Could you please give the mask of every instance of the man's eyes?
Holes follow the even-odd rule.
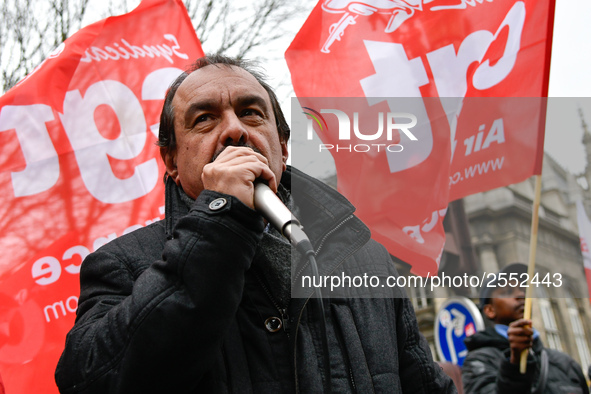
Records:
[[[211,114],[201,114],[203,115],[199,115],[195,120],[195,124],[196,124],[207,121],[211,119]]]
[[[245,108],[238,113],[239,117],[248,118],[265,118],[263,111],[255,108]],[[213,121],[216,116],[211,113],[203,113],[195,118],[194,125],[197,125],[204,122]]]
[[[241,113],[241,116],[249,117],[251,116],[264,117],[264,114],[260,110],[253,108],[246,108],[248,109],[244,109]]]

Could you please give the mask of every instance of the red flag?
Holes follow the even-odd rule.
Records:
[[[134,11],[121,16],[108,18],[83,29],[64,42],[31,74],[0,98],[0,171],[1,227],[0,248],[7,257],[0,265],[0,372],[8,393],[46,393],[57,392],[53,374],[68,331],[73,324],[78,300],[80,263],[86,255],[111,239],[163,218],[164,194],[162,176],[164,170],[156,145],[159,117],[165,92],[171,82],[192,61],[204,54],[183,4],[180,0],[144,0]]]
[[[392,254],[411,264],[413,273],[424,275],[436,273],[444,242],[443,218],[448,202],[466,195],[521,181],[541,171],[545,100],[547,92],[554,0],[533,1],[495,0],[478,1],[464,0],[407,1],[391,0],[326,0],[318,3],[285,54],[296,95],[308,115],[314,109],[327,123],[329,132],[315,128],[323,143],[330,146],[336,165],[339,190],[358,207],[358,215],[370,226],[374,238],[384,244]],[[354,128],[354,113],[369,113],[369,123],[363,123],[364,129],[345,141],[335,134],[342,124],[330,126],[336,104],[347,107],[351,127]],[[380,151],[367,140],[378,143],[402,145],[401,152]],[[354,109],[346,104],[325,98],[364,97],[366,102],[357,102]],[[376,132],[376,113],[384,113],[383,130]],[[415,139],[410,138],[400,124],[406,124]],[[292,138],[305,133],[293,128]],[[329,150],[325,145],[316,150]]]

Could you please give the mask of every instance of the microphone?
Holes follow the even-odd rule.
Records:
[[[312,245],[297,218],[295,218],[289,210],[271,189],[264,183],[260,181],[255,181],[254,192],[254,207],[258,211],[286,238],[290,241],[291,245],[300,251],[303,255],[307,256],[312,272],[315,277],[319,277],[319,273],[315,258],[315,253]],[[323,340],[322,344],[324,353],[323,362],[327,377],[323,382],[324,392],[328,393],[332,393],[331,372],[329,358],[328,339],[326,325],[326,315],[323,296],[319,287],[315,287],[314,292],[316,296],[315,300],[318,307],[317,311],[319,314],[318,318]]]
[[[314,253],[313,248],[298,219],[294,217],[289,210],[272,190],[264,182],[255,182],[254,197],[254,208],[258,211],[296,248],[305,254]]]

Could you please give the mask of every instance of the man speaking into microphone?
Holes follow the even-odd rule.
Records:
[[[446,393],[456,392],[452,382],[433,361],[429,347],[419,332],[412,305],[399,288],[392,298],[338,297],[319,304],[308,298],[292,298],[292,262],[301,257],[302,272],[309,267],[305,256],[294,256],[288,241],[255,210],[255,184],[266,183],[307,230],[321,276],[346,267],[358,271],[374,265],[395,274],[394,266],[384,248],[370,239],[370,231],[353,215],[354,209],[339,193],[287,165],[289,129],[274,93],[254,67],[243,61],[216,55],[199,59],[172,84],[165,98],[159,133],[159,144],[166,167],[166,219],[116,239],[89,255],[81,266],[81,291],[75,325],[67,336],[65,349],[56,368],[56,381],[61,393],[309,393],[313,392]],[[291,194],[292,183],[298,187],[297,197]],[[317,305],[325,306],[320,314]]]

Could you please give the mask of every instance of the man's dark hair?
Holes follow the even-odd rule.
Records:
[[[265,77],[262,72],[258,71],[256,64],[250,61],[214,54],[199,58],[174,80],[167,92],[164,103],[160,119],[159,136],[157,145],[170,151],[176,150],[176,139],[174,131],[174,109],[172,102],[177,90],[184,80],[193,72],[203,67],[211,65],[229,67],[233,66],[241,68],[250,73],[259,82],[269,95],[280,139],[283,142],[287,142],[290,135],[290,130],[279,104],[278,100],[273,90],[265,81]]]

